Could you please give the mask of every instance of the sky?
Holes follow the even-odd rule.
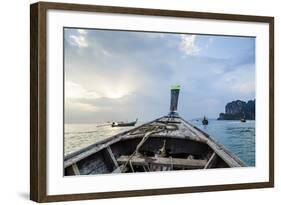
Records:
[[[132,121],[138,118],[141,122],[149,121],[167,114],[169,110],[171,85],[181,85],[179,98],[178,111],[179,115],[187,120],[206,116],[210,118],[217,118],[220,112],[224,112],[226,103],[237,99],[247,101],[255,98],[255,38],[251,37],[218,36],[212,35],[162,33],[88,29],[64,28],[65,112],[65,123],[99,123],[111,121]]]

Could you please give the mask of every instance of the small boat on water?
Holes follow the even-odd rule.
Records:
[[[154,120],[100,141],[85,148],[64,157],[64,176],[81,175],[88,175],[112,173],[121,173],[144,172],[181,170],[219,168],[242,167],[246,165],[241,160],[223,146],[217,142],[209,135],[180,117],[176,111],[179,91],[179,87],[173,87],[171,90],[171,105],[169,114]]]
[[[208,120],[204,115],[204,117],[202,121],[203,126],[204,125],[208,125]]]
[[[241,118],[240,121],[242,122],[246,122],[246,119],[245,118]]]
[[[110,125],[113,127],[124,127],[131,126],[135,126],[135,124],[136,124],[138,119],[134,120],[136,121],[130,122],[114,122]]]

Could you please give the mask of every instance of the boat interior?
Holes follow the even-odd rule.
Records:
[[[101,150],[65,168],[65,176],[74,175],[87,175],[92,174],[115,173],[145,172],[158,171],[185,170],[196,169],[219,168],[224,168],[229,167],[227,163],[218,156],[206,143],[190,140],[178,139],[175,137],[162,137],[156,135],[147,139],[140,148],[136,154],[135,152],[136,148],[143,138],[140,137],[122,140],[104,148]]]

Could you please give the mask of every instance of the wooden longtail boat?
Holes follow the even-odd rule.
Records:
[[[136,124],[138,119],[134,120],[136,121],[130,122],[114,122],[110,125],[113,127],[124,127],[131,126],[135,126],[135,124]]]
[[[139,172],[165,171],[178,170],[201,169],[237,167],[242,167],[246,165],[237,157],[223,146],[218,143],[208,135],[179,116],[176,111],[177,107],[178,93],[173,88],[172,91],[171,105],[169,114],[150,122],[139,126],[128,131],[123,132],[80,150],[65,157],[64,162],[64,172],[65,176],[78,175],[84,175],[114,173]]]
[[[204,115],[204,117],[202,121],[203,126],[204,125],[208,125],[208,120]]]
[[[240,121],[242,122],[246,122],[246,119],[245,118],[241,118]]]

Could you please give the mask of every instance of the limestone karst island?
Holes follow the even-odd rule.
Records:
[[[239,120],[243,119],[248,120],[255,120],[255,100],[249,100],[248,102],[240,101],[242,100],[237,100],[229,103],[225,106],[225,113],[220,113],[218,119],[219,120]]]

